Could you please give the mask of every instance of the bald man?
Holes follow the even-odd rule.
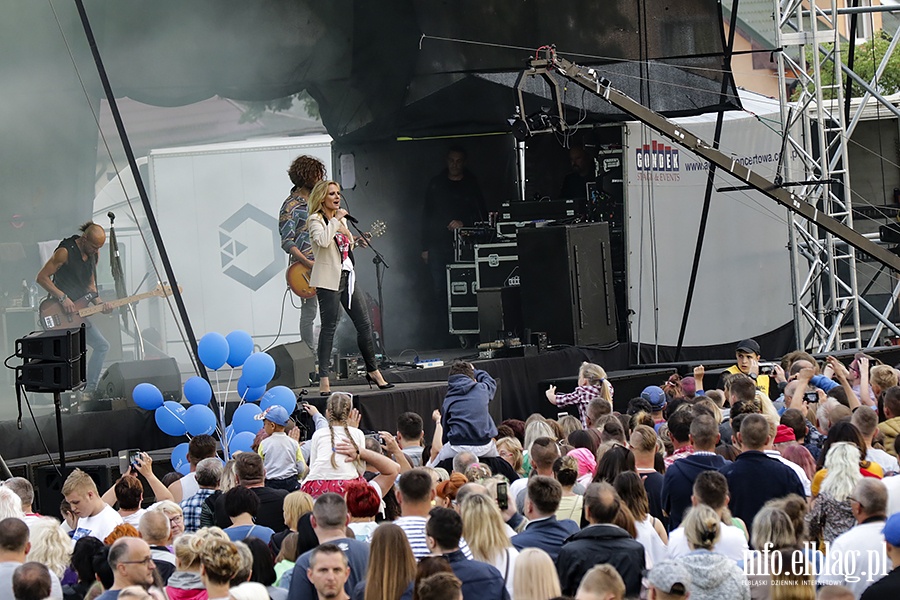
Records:
[[[89,303],[103,306],[103,313],[110,313],[113,308],[99,298],[96,282],[96,268],[99,258],[99,252],[106,241],[106,233],[101,226],[89,221],[80,227],[80,234],[62,240],[51,257],[38,273],[36,280],[49,294],[59,302],[66,313],[71,314],[77,312],[76,302],[87,296]],[[87,320],[86,335],[86,343],[93,351],[87,366],[87,383],[84,391],[88,396],[93,395],[99,380],[104,361],[110,345],[97,328]]]

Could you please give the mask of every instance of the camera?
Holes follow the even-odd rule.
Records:
[[[139,458],[141,453],[141,449],[128,449],[118,452],[120,474],[123,475],[127,474],[132,467],[135,467]]]
[[[774,363],[763,363],[759,365],[759,375],[770,375],[774,373],[775,366]]]
[[[808,403],[818,403],[818,393],[815,391],[808,391],[804,393],[804,400]]]

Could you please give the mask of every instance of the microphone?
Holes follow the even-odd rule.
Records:
[[[346,214],[344,218],[345,218],[350,222],[355,224],[359,224],[359,220],[351,215],[350,214]]]
[[[110,222],[113,222],[115,218],[115,214],[111,211],[107,213],[107,216],[110,220]]]

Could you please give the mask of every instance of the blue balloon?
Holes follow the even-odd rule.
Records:
[[[216,418],[214,413],[208,406],[198,405],[193,405],[188,408],[184,414],[184,421],[187,427],[187,431],[191,436],[202,435],[208,435],[214,432],[216,427]]]
[[[175,469],[175,470],[183,476],[189,475],[190,471],[190,467],[191,467],[189,463],[186,463],[181,465]]]
[[[234,330],[226,336],[229,347],[229,353],[227,359],[227,363],[232,367],[237,367],[243,365],[248,357],[253,353],[253,340],[249,333],[241,330]]]
[[[190,469],[190,465],[187,457],[189,446],[190,445],[186,442],[178,444],[173,450],[171,457],[171,462],[174,469],[180,472],[180,468],[185,465],[187,465],[188,473]]]
[[[184,385],[184,397],[193,405],[208,405],[212,397],[212,390],[210,384],[204,378],[197,376],[193,376],[186,381]]]
[[[252,452],[252,444],[255,438],[255,434],[248,432],[240,432],[235,435],[229,445],[229,451],[233,454],[236,452]]]
[[[253,434],[257,433],[263,425],[263,421],[254,418],[262,412],[259,406],[255,404],[245,404],[238,407],[233,416],[231,424],[236,433],[247,432]]]
[[[247,358],[243,366],[243,371],[241,377],[249,387],[257,387],[266,385],[271,380],[275,373],[276,366],[273,358],[268,354],[264,352],[258,352]]]
[[[259,400],[266,392],[266,386],[264,385],[256,387],[249,387],[244,379],[240,378],[237,384],[237,389],[238,395],[246,401],[253,402]]]
[[[154,385],[150,383],[140,383],[132,390],[132,397],[135,403],[140,407],[147,410],[155,410],[162,406],[164,401],[161,391]]]
[[[163,405],[156,409],[155,414],[156,423],[163,432],[171,436],[181,436],[187,434],[187,429],[184,418],[186,412],[185,408],[178,403],[173,401],[166,401]]]
[[[297,400],[296,396],[292,390],[285,386],[275,386],[266,392],[262,398],[259,405],[263,411],[274,405],[279,405],[285,408],[289,415],[295,411]]]
[[[217,370],[225,364],[229,354],[229,347],[227,339],[219,333],[211,332],[204,335],[200,340],[198,344],[198,354],[201,361],[206,367],[213,370]]]

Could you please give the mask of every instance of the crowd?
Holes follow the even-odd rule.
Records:
[[[76,468],[64,482],[63,522],[33,513],[33,485],[21,477],[0,485],[0,597],[20,599],[320,600],[325,599],[516,600],[652,598],[894,599],[900,597],[900,470],[897,460],[900,402],[897,370],[859,353],[847,367],[831,357],[822,365],[803,351],[789,354],[778,365],[761,364],[757,342],[744,339],[736,349],[736,363],[711,387],[700,365],[687,377],[675,376],[629,400],[625,412],[613,411],[613,389],[599,365],[583,363],[574,393],[547,392],[547,401],[578,413],[552,421],[537,414],[494,424],[487,410],[497,386],[489,374],[463,362],[451,367],[446,400],[431,416],[435,435],[425,440],[423,417],[412,412],[398,415],[396,432],[363,433],[349,395],[332,393],[323,416],[312,405],[303,405],[316,430],[306,442],[283,407],[266,410],[255,453],[239,453],[223,465],[212,437],[195,436],[189,444],[190,475],[156,478],[149,455],[142,454],[110,490],[98,490],[91,477]],[[157,501],[143,509],[145,484]]]

